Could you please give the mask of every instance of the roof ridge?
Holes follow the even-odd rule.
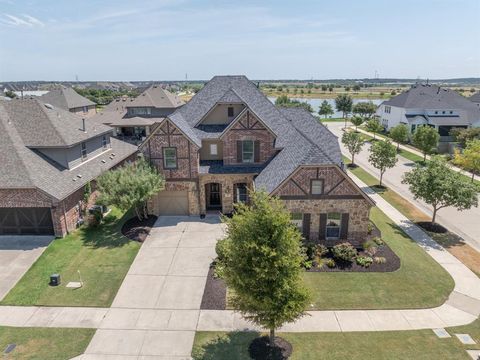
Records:
[[[41,102],[37,99],[35,99],[36,105],[40,107],[41,111],[47,118],[49,123],[51,124],[55,131],[57,136],[62,140],[63,144],[63,145],[67,145],[64,140],[62,135],[57,126],[56,121],[51,121],[50,114],[47,112],[45,104],[39,103]],[[57,109],[54,110],[58,112],[56,113],[59,114]]]

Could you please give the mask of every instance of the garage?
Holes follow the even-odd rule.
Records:
[[[188,191],[161,191],[153,198],[152,211],[153,215],[189,215],[188,198]]]
[[[53,224],[51,214],[50,208],[0,208],[0,235],[50,235],[54,234]]]

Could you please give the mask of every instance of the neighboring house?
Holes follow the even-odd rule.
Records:
[[[423,125],[431,126],[437,129],[439,133],[441,142],[449,142],[453,140],[449,133],[452,128],[465,128],[473,126],[480,121],[480,109],[474,104],[466,98],[452,90],[443,88],[436,85],[424,84],[416,84],[406,91],[388,100],[381,103],[376,113],[380,118],[382,125],[388,130],[399,124],[406,124],[411,132],[415,132],[416,127]]]
[[[111,137],[112,128],[90,122],[62,109],[56,108],[37,99],[15,100],[0,102],[0,234],[53,234],[59,237],[76,228],[81,218],[80,204],[84,197],[84,186],[106,171],[129,159],[135,159],[137,147]]]
[[[40,95],[40,100],[45,103],[50,104],[58,108],[62,109],[67,110],[82,117],[93,117],[96,113],[96,104],[90,100],[84,97],[79,94],[72,88],[62,86],[52,90],[41,96]]]
[[[472,102],[478,107],[480,107],[480,91],[476,93],[469,97],[468,99]]]
[[[144,141],[154,128],[168,116],[173,113],[176,109],[185,103],[175,95],[157,85],[152,85],[135,98],[122,97],[114,100],[100,113],[95,116],[93,120],[113,127],[115,136],[128,141],[138,144]]]
[[[140,147],[142,151],[166,178],[166,188],[151,199],[148,210],[157,215],[201,215],[211,211],[231,213],[235,202],[248,201],[248,190],[262,189],[283,199],[292,216],[293,220],[308,239],[336,242],[345,239],[358,244],[364,240],[368,230],[369,212],[374,203],[344,172],[338,139],[309,113],[301,108],[277,108],[245,76],[216,76],[185,105],[164,119]]]

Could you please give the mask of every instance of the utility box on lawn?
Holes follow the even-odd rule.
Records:
[[[56,286],[60,285],[61,280],[60,278],[60,274],[52,274],[50,277],[50,286]]]

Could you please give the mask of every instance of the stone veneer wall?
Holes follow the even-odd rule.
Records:
[[[223,138],[223,160],[225,165],[238,164],[237,157],[237,141],[248,140],[259,141],[260,148],[259,155],[259,159],[258,163],[264,163],[273,157],[276,153],[274,146],[275,137],[263,125],[250,111],[247,111],[226,133]]]

